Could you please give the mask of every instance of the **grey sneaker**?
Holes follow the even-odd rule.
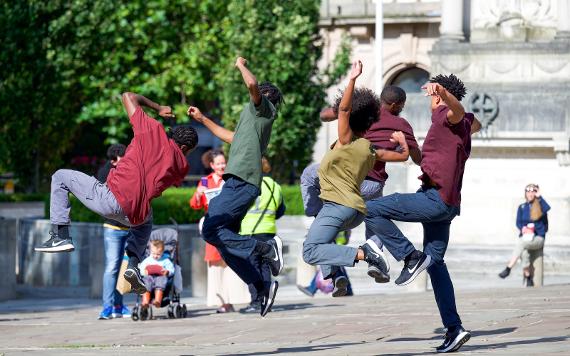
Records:
[[[57,233],[50,231],[50,239],[45,242],[39,246],[38,246],[33,249],[37,252],[46,252],[50,253],[61,252],[69,252],[74,251],[74,246],[71,238],[64,239],[59,237]]]

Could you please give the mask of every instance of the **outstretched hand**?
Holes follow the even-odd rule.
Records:
[[[401,145],[401,146],[406,143],[406,140],[404,134],[400,131],[396,131],[392,133],[390,140],[393,143],[397,143]]]
[[[159,116],[163,117],[164,118],[175,118],[175,116],[170,106],[160,106],[158,112]]]
[[[188,115],[195,120],[199,122],[202,122],[203,120],[203,116],[199,108],[192,106],[190,106],[187,111],[187,115]]]
[[[353,62],[351,70],[349,77],[350,80],[354,80],[360,76],[362,72],[363,63],[359,60],[357,60]]]
[[[247,65],[247,61],[246,59],[242,57],[238,57],[236,60],[235,65],[237,68],[240,65],[246,66]]]
[[[420,88],[426,91],[425,96],[441,96],[445,90],[440,84],[436,83],[429,83],[425,85]]]

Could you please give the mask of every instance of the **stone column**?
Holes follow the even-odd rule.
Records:
[[[570,2],[567,0],[558,0],[558,28],[557,33],[555,38],[558,40],[563,40],[570,41]]]
[[[445,41],[460,41],[464,40],[463,25],[463,0],[441,0],[441,17],[440,36],[440,40]]]

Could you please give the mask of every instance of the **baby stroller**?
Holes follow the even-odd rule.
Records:
[[[175,271],[174,275],[169,276],[160,308],[167,307],[167,312],[168,318],[184,318],[188,315],[186,305],[180,303],[180,294],[182,291],[182,279],[181,270],[179,265],[178,252],[178,234],[177,230],[170,228],[163,228],[152,231],[145,253],[145,257],[150,254],[150,242],[156,240],[161,240],[164,244],[164,252],[175,266]],[[141,296],[137,296],[136,303],[132,310],[131,316],[134,321],[153,319],[153,306],[149,304],[148,308],[142,308],[141,303]]]

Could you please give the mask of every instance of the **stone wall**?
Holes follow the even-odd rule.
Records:
[[[0,274],[0,301],[10,299],[16,297],[16,238],[18,230],[17,220],[0,218],[0,243],[2,247],[0,250],[0,270],[2,271]]]

